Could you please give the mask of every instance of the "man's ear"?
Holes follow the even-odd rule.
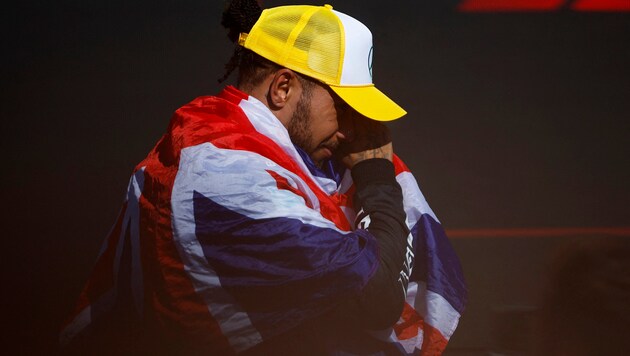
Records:
[[[277,71],[269,85],[269,88],[267,100],[271,110],[280,110],[289,104],[293,96],[299,94],[299,82],[296,73],[289,69],[284,68]]]

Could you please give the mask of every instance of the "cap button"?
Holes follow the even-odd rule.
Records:
[[[333,8],[332,5],[326,4],[325,3],[324,7],[330,10],[334,9]]]

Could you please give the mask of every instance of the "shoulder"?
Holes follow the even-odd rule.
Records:
[[[247,120],[245,114],[239,105],[239,102],[235,102],[218,96],[200,96],[176,110],[174,114],[173,120],[180,124],[202,121],[208,123],[224,121],[234,121],[242,123]]]
[[[171,138],[171,142],[175,148],[181,149],[202,144],[200,143],[223,141],[227,138],[235,136],[241,137],[254,134],[255,130],[239,103],[219,96],[200,96],[176,110],[169,125],[168,134]]]
[[[228,119],[244,118],[245,114],[240,106],[241,101],[248,99],[248,95],[231,86],[228,86],[216,96],[200,96],[178,109],[175,113],[175,117],[198,119],[217,118]]]

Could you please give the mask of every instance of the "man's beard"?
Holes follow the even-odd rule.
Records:
[[[298,102],[288,125],[288,132],[292,142],[310,155],[314,149],[312,140],[312,136],[309,129],[309,125],[311,120],[310,113],[311,106],[310,103],[310,96],[302,94]]]

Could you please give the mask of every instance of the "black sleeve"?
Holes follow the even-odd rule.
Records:
[[[404,211],[402,191],[395,177],[394,165],[387,159],[371,159],[360,162],[352,168],[352,175],[356,188],[354,199],[357,216],[357,228],[365,228],[376,238],[379,249],[379,267],[359,296],[344,304],[344,308],[367,329],[382,329],[392,326],[399,318],[402,312],[408,280],[408,270],[406,270],[405,257],[407,250],[407,237],[409,233],[406,223],[406,215]]]

